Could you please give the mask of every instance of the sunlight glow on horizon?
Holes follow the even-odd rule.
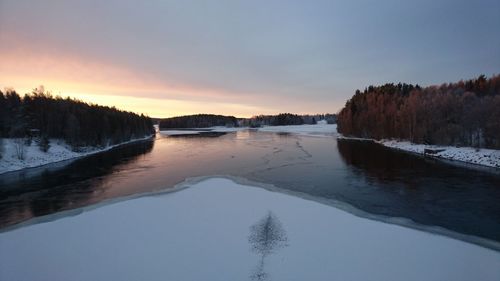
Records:
[[[160,118],[165,118],[177,116],[206,113],[207,114],[218,114],[229,115],[241,118],[248,118],[257,114],[254,112],[259,112],[259,114],[274,114],[274,111],[264,108],[259,108],[237,104],[210,102],[187,101],[168,99],[159,99],[140,97],[109,95],[88,94],[78,93],[68,93],[62,97],[68,96],[89,103],[93,103],[105,106],[114,106],[120,109],[134,112],[140,114],[142,113],[151,117]]]
[[[233,103],[211,102],[157,98],[142,97],[110,94],[97,94],[80,92],[76,90],[60,91],[55,91],[52,89],[65,89],[64,83],[46,84],[45,85],[41,84],[30,88],[24,87],[19,83],[17,87],[11,86],[6,86],[1,90],[10,89],[14,89],[19,95],[30,94],[37,88],[43,87],[47,93],[64,98],[73,98],[91,104],[96,104],[104,106],[115,107],[120,110],[130,111],[138,114],[142,114],[156,118],[165,118],[186,115],[206,113],[207,114],[216,114],[231,115],[240,118],[247,118],[261,114],[277,114],[278,112],[268,108],[262,107],[255,107]],[[79,88],[73,86],[73,90]],[[27,83],[31,85],[36,83]]]
[[[9,56],[5,54],[0,54],[0,75],[4,81],[0,81],[0,88],[5,89],[12,89],[22,95],[31,93],[35,88],[43,87],[48,92],[56,96],[75,98],[85,102],[106,106],[113,106],[120,109],[159,118],[202,113],[208,113],[230,115],[238,117],[249,117],[260,114],[271,114],[276,112],[268,108],[241,104],[231,102],[228,94],[214,91],[184,87],[169,87],[160,83],[154,83],[125,70],[110,66],[86,62],[82,64],[82,60],[62,58],[59,60],[53,57],[46,56],[41,59],[37,59],[36,55],[30,54],[26,55],[16,54]],[[104,77],[111,76],[113,79],[103,79],[98,76]],[[81,76],[75,77],[71,70]]]
[[[239,103],[222,101],[217,99],[212,101],[208,100],[197,100],[192,98],[186,99],[177,99],[173,98],[124,95],[119,94],[120,91],[111,91],[105,88],[101,89],[97,86],[60,81],[53,81],[35,78],[31,79],[21,78],[23,79],[12,79],[6,81],[18,81],[14,83],[6,84],[0,83],[0,90],[4,91],[8,89],[15,90],[19,95],[31,94],[35,88],[43,87],[46,92],[54,96],[59,96],[63,98],[74,98],[83,101],[83,102],[105,106],[115,107],[120,110],[130,111],[138,114],[142,114],[156,118],[165,118],[185,115],[198,114],[217,114],[234,116],[240,118],[247,118],[258,115],[269,115],[287,112],[301,114],[331,113],[332,111],[283,110],[278,110],[267,106],[251,105]],[[44,83],[37,81],[49,81]]]
[[[113,106],[119,109],[147,115],[151,117],[161,118],[202,113],[229,115],[244,118],[262,114],[276,114],[284,112],[303,113],[318,113],[313,112],[298,110],[278,110],[267,105],[266,101],[274,100],[271,96],[264,98],[258,95],[233,94],[226,92],[209,89],[198,89],[187,86],[170,86],[163,82],[129,70],[125,68],[63,55],[59,57],[47,54],[39,54],[32,50],[25,50],[0,53],[0,75],[2,79],[0,83],[0,90],[12,89],[22,95],[31,93],[34,89],[43,86],[46,91],[56,96],[76,98],[85,102],[108,106]]]
[[[103,106],[115,107],[120,110],[128,111],[156,118],[164,118],[195,114],[218,114],[234,116],[240,118],[247,118],[261,114],[277,114],[278,112],[268,108],[255,107],[238,104],[211,102],[194,101],[144,97],[126,96],[107,94],[90,94],[78,92],[56,92],[44,85],[39,85],[38,87],[24,88],[6,87],[5,89],[11,88],[21,95],[29,94],[36,88],[43,87],[45,91],[54,96],[59,96],[63,98],[73,98],[91,104],[95,104]]]

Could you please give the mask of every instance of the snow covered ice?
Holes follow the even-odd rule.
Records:
[[[500,280],[500,252],[446,237],[399,226],[361,218],[330,206],[253,186],[244,185],[225,178],[209,178],[197,183],[189,181],[180,187],[180,191],[140,197],[110,204],[90,207],[81,213],[73,211],[46,217],[43,222],[0,233],[0,280],[257,280],[472,280]],[[261,232],[272,233],[269,243],[261,239]],[[256,249],[265,254],[265,260]]]

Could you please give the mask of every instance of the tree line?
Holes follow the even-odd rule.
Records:
[[[183,116],[160,119],[155,119],[159,124],[160,129],[191,128],[203,128],[217,126],[236,127],[240,126],[249,127],[272,126],[289,125],[315,124],[321,120],[326,120],[330,124],[336,123],[336,114],[299,115],[288,113],[281,113],[276,115],[260,115],[249,118],[237,118],[233,116],[228,116],[208,114],[200,114]]]
[[[216,126],[238,127],[238,121],[236,117],[232,116],[228,116],[209,114],[197,114],[195,115],[191,115],[183,116],[161,119],[159,123],[160,130],[161,129],[186,128],[204,128]]]
[[[296,114],[286,113],[281,113],[277,115],[261,115],[250,118],[250,127],[256,127],[264,125],[272,126],[293,125],[301,125],[305,123],[302,117]]]
[[[261,115],[250,117],[252,118],[242,120],[241,123],[245,126],[253,127],[268,126],[296,125],[311,124],[315,124],[321,120],[327,120],[328,124],[332,124],[336,122],[336,118],[335,114],[327,114],[305,115],[300,115],[288,113],[281,113],[277,115]]]
[[[154,130],[152,120],[146,116],[119,110],[113,107],[101,106],[87,103],[70,98],[55,97],[41,89],[34,89],[31,94],[27,94],[21,97],[15,90],[0,91],[0,138],[30,139],[35,136],[40,139],[41,146],[51,138],[63,139],[76,150],[80,147],[87,146],[97,146],[102,147],[127,141],[136,138],[141,138],[153,134]]]
[[[338,131],[347,136],[378,139],[393,138],[403,140],[408,140],[414,143],[462,146],[468,146],[500,149],[500,74],[489,78],[482,75],[477,78],[473,79],[423,88],[417,85],[391,83],[380,86],[370,86],[362,92],[357,90],[354,96],[346,102],[345,107],[338,113]]]

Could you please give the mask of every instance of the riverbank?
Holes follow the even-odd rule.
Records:
[[[430,145],[416,144],[405,141],[387,140],[380,140],[378,143],[391,148],[423,155],[450,160],[465,162],[467,163],[485,166],[489,167],[500,168],[500,150],[488,149],[482,148],[478,149],[470,147],[460,147],[446,146]],[[430,149],[436,151],[434,154],[425,154],[425,149]]]
[[[80,151],[76,152],[71,149],[71,147],[62,140],[56,139],[50,139],[50,149],[46,152],[42,152],[37,144],[33,142],[29,145],[24,145],[23,148],[24,159],[19,159],[17,150],[18,146],[14,139],[2,139],[2,156],[0,159],[0,174],[30,168],[36,167],[58,162],[87,156],[106,151],[119,146],[149,139],[153,137],[153,135],[146,137],[132,140],[118,144],[108,146],[104,148],[90,147],[83,147]]]
[[[471,147],[459,147],[449,146],[431,145],[417,144],[406,141],[392,140],[381,140],[379,141],[372,139],[340,136],[337,138],[366,141],[371,141],[377,143],[386,147],[412,153],[442,159],[463,162],[469,164],[479,165],[489,167],[500,168],[500,150],[488,149],[482,148],[478,149]],[[426,153],[426,150],[430,151],[433,153]]]

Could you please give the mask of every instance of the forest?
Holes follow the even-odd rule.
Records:
[[[291,125],[314,124],[318,121],[325,120],[330,124],[336,123],[336,114],[299,115],[288,113],[281,113],[276,115],[259,115],[248,118],[237,118],[233,116],[227,116],[208,114],[201,114],[176,117],[161,119],[158,120],[160,129],[193,128],[204,128],[216,126],[235,127],[241,126],[248,127],[273,126]]]
[[[251,118],[242,120],[242,125],[251,127],[270,126],[294,125],[311,124],[315,124],[321,120],[327,120],[328,124],[332,124],[336,122],[336,116],[333,114],[327,114],[305,115],[300,115],[288,113],[281,113],[277,115],[260,115],[252,117]]]
[[[496,75],[489,78],[482,74],[478,78],[435,86],[424,87],[408,84],[387,84],[380,86],[369,86],[362,92],[358,90],[339,113],[337,117],[338,131],[346,136],[377,139],[392,139],[407,140],[415,143],[474,147],[500,149],[500,75]]]
[[[209,114],[197,114],[195,115],[191,115],[183,116],[161,119],[159,123],[160,130],[161,129],[186,128],[204,128],[216,126],[238,127],[238,120],[233,116],[228,116]]]
[[[300,125],[304,124],[304,120],[300,116],[296,114],[286,113],[281,113],[277,115],[261,115],[250,118],[249,123],[250,121],[249,127],[259,127],[263,125],[273,126],[290,125]]]
[[[79,147],[90,146],[97,146],[101,147],[116,144],[136,138],[141,138],[155,133],[152,121],[149,117],[119,110],[115,108],[86,103],[70,98],[55,97],[41,89],[34,89],[32,93],[21,96],[13,90],[0,91],[0,138],[11,138],[24,139],[29,143],[34,137],[39,140],[41,148],[48,148],[48,139],[52,138],[63,139],[76,151]]]

